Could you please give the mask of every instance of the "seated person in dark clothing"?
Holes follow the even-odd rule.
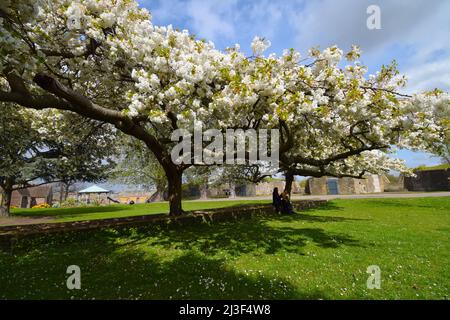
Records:
[[[272,205],[274,206],[276,213],[279,213],[281,208],[281,198],[278,192],[278,188],[274,188],[272,196],[273,196],[273,201]]]
[[[284,214],[293,214],[293,208],[289,198],[289,194],[285,191],[281,194],[281,213]]]

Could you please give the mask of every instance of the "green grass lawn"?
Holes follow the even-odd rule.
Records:
[[[163,213],[168,213],[169,209],[168,202],[154,202],[156,203],[131,205],[123,204],[116,204],[105,206],[90,206],[74,208],[59,208],[37,209],[12,209],[12,216],[21,217],[38,217],[49,216],[55,218],[50,222],[65,222],[83,220],[91,220],[109,218],[114,218]],[[225,201],[183,201],[183,209],[187,211],[221,208],[245,204],[264,203],[270,203],[270,200],[227,200]]]
[[[0,298],[101,299],[284,299],[448,299],[450,295],[450,197],[435,198],[334,200],[324,207],[310,210],[291,216],[279,216],[212,224],[164,227],[149,227],[61,234],[20,241],[12,252],[0,251]],[[66,285],[66,267],[74,264],[81,267],[81,290],[67,290]],[[381,269],[381,289],[368,290],[366,284],[368,276],[366,270],[369,265],[378,265]]]

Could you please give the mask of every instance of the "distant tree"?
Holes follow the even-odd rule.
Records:
[[[450,139],[449,138],[443,147],[440,156],[442,164],[450,164]]]
[[[387,179],[388,179],[391,184],[398,184],[400,180],[400,175],[387,174],[385,175]]]
[[[24,117],[23,112],[29,112],[22,109],[17,112],[13,112],[15,108],[10,104],[2,103],[2,112],[0,112],[0,185],[2,193],[0,211],[1,216],[9,215],[9,209],[11,201],[11,196],[15,185],[25,183],[33,177],[34,169],[33,164],[38,154],[32,151],[38,149],[40,144],[38,131],[33,130],[31,120]]]
[[[211,176],[215,170],[215,167],[205,166],[196,166],[187,169],[184,174],[184,177],[187,184],[198,187],[200,192],[200,199],[207,199],[208,195],[208,190],[210,187],[210,180]]]
[[[59,157],[59,151],[47,143],[49,139],[45,139],[43,133],[34,127],[33,120],[36,116],[36,112],[14,106],[12,104],[2,103],[2,112],[0,112],[0,179],[1,195],[0,215],[8,216],[11,202],[11,197],[13,191],[27,186],[30,182],[40,178],[45,181],[50,179],[49,171],[45,164],[48,159]]]
[[[110,166],[111,156],[114,150],[112,143],[113,137],[110,129],[104,128],[104,124],[94,123],[75,114],[55,110],[35,111],[3,103],[2,110],[0,114],[0,186],[2,190],[2,202],[0,208],[0,213],[5,216],[9,216],[12,192],[28,186],[33,182],[39,184],[55,182],[61,182],[69,185],[76,180],[87,181],[102,179]]]
[[[151,201],[159,201],[164,199],[164,196],[167,190],[167,179],[164,170],[153,155],[147,151],[145,146],[141,141],[132,139],[129,137],[122,135],[120,142],[120,146],[117,166],[113,169],[111,177],[113,181],[119,182],[131,186],[137,186],[148,191],[156,189],[155,193],[151,197]]]
[[[116,134],[109,124],[104,123],[84,118],[74,114],[65,114],[62,116],[67,117],[66,121],[59,121],[64,127],[57,130],[64,133],[61,140],[52,141],[53,147],[61,151],[61,156],[53,159],[48,160],[46,166],[48,170],[47,176],[51,176],[56,181],[60,181],[60,202],[66,200],[70,187],[77,182],[98,182],[106,180],[111,172],[115,165],[114,158],[117,154],[118,148],[116,144]]]
[[[257,165],[241,165],[239,166],[226,166],[222,168],[221,173],[221,177],[222,181],[232,182],[237,183],[258,183],[262,181],[266,178],[272,176],[266,172],[261,166]]]
[[[220,186],[224,184],[229,184],[230,198],[234,198],[236,195],[236,186],[239,185],[251,183],[258,183],[264,181],[265,177],[266,178],[271,176],[265,172],[263,166],[257,165],[241,165],[237,166],[225,166],[217,167],[211,171],[211,176],[209,180],[209,186]]]

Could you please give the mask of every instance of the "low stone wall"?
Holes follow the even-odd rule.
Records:
[[[165,214],[146,215],[118,218],[103,219],[71,222],[30,224],[32,225],[0,226],[0,243],[9,245],[21,238],[29,236],[69,231],[92,230],[104,228],[119,227],[125,227],[152,225],[181,225],[195,223],[210,223],[243,219],[250,219],[259,216],[263,216],[276,215],[272,204],[263,204],[261,205],[241,205],[223,208],[200,211],[193,211],[181,216],[176,216],[172,217]],[[325,200],[305,200],[292,202],[295,211],[300,211],[305,210],[323,205],[328,201]]]

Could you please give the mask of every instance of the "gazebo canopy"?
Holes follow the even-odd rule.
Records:
[[[91,186],[78,192],[79,193],[109,193],[110,191],[111,190],[107,190],[95,185],[94,185],[92,186]]]

